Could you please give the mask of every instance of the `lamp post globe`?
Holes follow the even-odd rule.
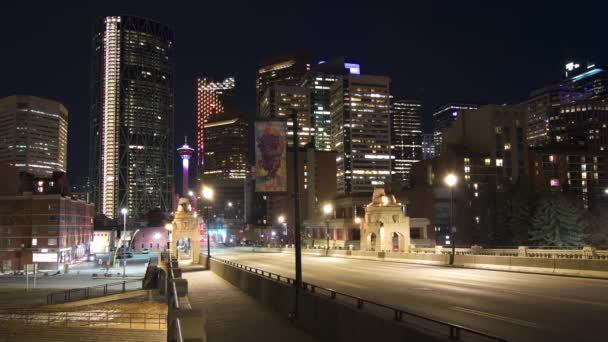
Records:
[[[454,264],[455,253],[455,249],[456,239],[455,241],[456,230],[453,224],[453,189],[458,181],[457,176],[453,173],[449,173],[444,177],[444,182],[450,189],[450,221],[449,232],[451,239],[450,243],[452,247],[452,252],[450,255],[450,265]]]

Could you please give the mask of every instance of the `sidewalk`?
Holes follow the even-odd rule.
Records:
[[[210,271],[199,271],[183,273],[183,278],[188,279],[188,297],[193,309],[202,310],[207,318],[207,332],[209,341],[236,342],[248,341],[273,342],[312,342],[317,340],[297,329],[284,317],[259,303],[224,280]]]

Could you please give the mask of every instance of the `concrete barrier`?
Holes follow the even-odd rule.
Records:
[[[447,340],[444,336],[386,318],[381,317],[330,298],[308,292],[302,291],[299,298],[298,317],[295,323],[301,329],[322,341],[342,342],[367,342],[375,340],[380,336],[394,340],[427,341],[442,341]],[[293,311],[294,290],[292,286],[244,270],[212,259],[210,265],[212,271],[260,302],[287,317]]]

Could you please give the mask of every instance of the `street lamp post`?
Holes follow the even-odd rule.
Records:
[[[165,226],[165,228],[169,233],[169,254],[171,257],[172,249],[172,236],[173,226],[171,223],[167,223]]]
[[[330,241],[329,234],[329,216],[333,211],[333,206],[328,203],[323,206],[323,213],[325,214],[326,232],[326,239],[327,243],[326,248],[326,255],[328,255],[329,247],[330,249],[329,242]]]
[[[284,215],[280,215],[277,220],[281,227],[281,232],[283,232],[283,229],[286,227],[283,225],[287,224],[285,223],[285,219]]]
[[[450,188],[450,232],[451,238],[452,252],[450,256],[450,265],[454,265],[455,253],[455,238],[456,230],[453,224],[453,189],[456,184],[458,180],[456,175],[450,172],[444,179],[445,184]]]
[[[355,217],[354,222],[356,224],[359,226],[359,240],[362,241],[361,231],[362,219],[359,217]]]
[[[125,247],[126,231],[126,218],[128,211],[126,208],[121,208],[121,212],[123,216],[123,239],[122,244],[123,252],[122,250],[123,268],[123,279],[126,275],[126,262],[127,252]]]
[[[205,210],[206,212],[205,216],[205,220],[207,239],[207,268],[209,268],[210,262],[210,235],[209,216],[208,207],[209,206],[205,205]],[[205,186],[203,186],[202,191],[203,198],[210,202],[211,201],[213,200],[214,195],[214,191],[211,187]]]

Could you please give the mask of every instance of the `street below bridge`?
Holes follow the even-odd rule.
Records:
[[[303,281],[432,318],[478,330],[515,341],[606,341],[604,328],[608,325],[608,281],[603,280],[446,267],[344,258],[303,255]],[[239,251],[235,249],[226,249],[215,256],[285,276],[294,278],[294,253],[260,253]]]

